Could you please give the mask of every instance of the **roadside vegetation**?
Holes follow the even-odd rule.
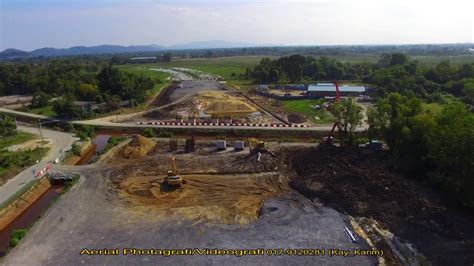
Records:
[[[38,147],[34,149],[11,151],[7,149],[10,146],[23,143],[34,138],[32,134],[25,133],[17,131],[13,118],[9,116],[1,114],[0,117],[0,185],[4,184],[7,180],[23,170],[24,169],[34,164],[37,160],[41,160],[47,153],[47,148]]]
[[[332,114],[322,107],[324,100],[322,99],[314,99],[316,100],[308,99],[303,100],[289,100],[281,101],[284,107],[285,112],[290,114],[295,113],[302,114],[313,122],[317,124],[327,124],[333,122],[334,118],[333,118]]]

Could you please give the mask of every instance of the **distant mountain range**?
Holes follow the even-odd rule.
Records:
[[[37,49],[29,52],[16,49],[7,49],[1,52],[0,53],[0,60],[9,60],[41,56],[48,57],[65,56],[86,55],[109,54],[144,52],[149,52],[171,50],[203,49],[227,48],[244,47],[251,47],[256,45],[245,43],[221,41],[203,41],[201,42],[194,42],[169,46],[167,47],[159,45],[130,46],[110,45],[88,46],[90,47],[82,46],[76,46],[68,48],[51,48],[49,47]]]

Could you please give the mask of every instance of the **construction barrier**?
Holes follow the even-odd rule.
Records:
[[[304,124],[289,124],[291,125],[283,124],[256,124],[242,123],[244,124],[238,123],[216,123],[198,122],[194,123],[186,122],[159,122],[154,121],[150,122],[137,122],[137,125],[165,125],[170,126],[168,125],[181,126],[234,126],[241,127],[239,126],[250,127],[289,127],[302,128],[309,127],[308,125]]]

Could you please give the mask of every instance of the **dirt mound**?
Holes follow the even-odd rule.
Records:
[[[122,157],[128,159],[135,159],[144,158],[147,154],[149,151],[153,149],[155,145],[154,141],[140,135],[133,135],[132,139],[128,145],[124,147],[121,153]]]
[[[257,111],[255,107],[251,105],[241,98],[224,92],[218,91],[207,91],[198,93],[197,100],[201,105],[205,113],[210,114],[222,115],[231,114],[248,114]]]
[[[306,122],[306,117],[305,119],[304,115],[296,113],[292,113],[288,115],[287,118],[290,123],[302,123]]]
[[[274,174],[251,174],[229,175],[204,175],[183,175],[183,179],[187,182],[180,188],[172,188],[164,185],[162,176],[135,176],[129,177],[116,184],[123,198],[135,205],[151,207],[157,211],[157,218],[161,215],[168,217],[174,215],[185,217],[194,221],[209,221],[229,224],[233,223],[246,224],[256,219],[263,200],[287,191],[286,186],[278,183],[279,178]]]
[[[384,160],[376,158],[374,154],[369,150],[357,148],[339,148],[331,146],[321,146],[308,152],[299,154],[293,158],[292,165],[300,177],[291,181],[290,185],[305,195],[311,198],[318,198],[327,205],[354,216],[373,217],[386,228],[402,238],[412,243],[434,264],[446,264],[453,263],[459,265],[472,263],[474,256],[472,252],[474,240],[474,231],[469,228],[474,222],[474,214],[457,210],[453,207],[449,208],[447,201],[443,201],[443,196],[392,171],[385,165]],[[462,257],[456,254],[464,254]]]

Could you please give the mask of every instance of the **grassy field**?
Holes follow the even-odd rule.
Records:
[[[323,124],[332,123],[333,119],[332,115],[327,111],[323,109],[315,110],[312,106],[316,104],[322,105],[323,101],[321,98],[317,100],[290,100],[282,101],[284,106],[285,111],[289,113],[299,113],[304,115],[308,117],[312,122],[319,124]],[[319,119],[315,118],[318,117]]]
[[[44,107],[38,108],[28,109],[27,112],[35,114],[42,115],[50,117],[55,117],[56,115],[56,114],[53,110],[52,105],[49,105]]]
[[[12,152],[5,149],[10,146],[22,143],[35,138],[33,134],[21,132],[18,132],[17,134],[10,136],[0,138],[0,186],[4,183],[10,178],[21,172],[24,168],[34,164],[36,160],[40,160],[47,152],[47,149],[38,148],[31,150],[21,150]]]
[[[147,70],[148,67],[160,67],[164,68],[181,67],[199,70],[203,72],[210,73],[221,76],[231,83],[242,85],[250,84],[251,80],[238,80],[237,77],[245,72],[246,67],[252,67],[258,64],[262,58],[267,57],[274,59],[278,57],[274,56],[236,56],[234,57],[202,58],[186,59],[179,60],[166,63],[162,62],[150,64],[138,64],[118,66],[122,69],[131,72],[140,73],[151,77],[166,78],[168,74]],[[435,64],[448,59],[453,65],[457,65],[465,63],[474,63],[474,53],[469,55],[447,56],[411,56],[411,58],[417,60],[422,64]],[[326,56],[347,63],[358,63],[365,62],[376,63],[380,58],[380,54],[365,54],[363,55],[344,55]]]
[[[426,65],[430,65],[437,64],[442,61],[449,60],[451,64],[456,65],[460,65],[466,63],[474,63],[474,54],[467,54],[469,55],[446,56],[436,56],[430,55],[426,56],[420,55],[411,55],[410,57],[411,59],[418,60],[421,64]],[[363,62],[376,63],[380,59],[380,55],[376,54],[366,54],[362,55],[344,55],[326,56],[340,61],[344,63],[359,63]]]
[[[121,68],[128,71],[145,72],[152,72],[159,73],[159,72],[147,70],[148,67],[160,67],[165,68],[180,67],[198,70],[207,73],[209,73],[221,76],[232,83],[237,84],[247,84],[251,82],[248,80],[239,80],[236,78],[240,74],[244,74],[247,67],[252,67],[258,64],[263,57],[264,56],[237,56],[235,57],[203,58],[190,59],[174,61],[166,63],[142,64],[118,66]],[[165,73],[160,74],[163,75],[169,75]],[[235,77],[231,76],[234,72]],[[269,57],[273,59],[277,57]]]
[[[24,132],[19,132],[16,134],[11,136],[3,137],[0,138],[0,150],[4,149],[10,146],[26,142],[35,138],[36,137],[32,134]]]

